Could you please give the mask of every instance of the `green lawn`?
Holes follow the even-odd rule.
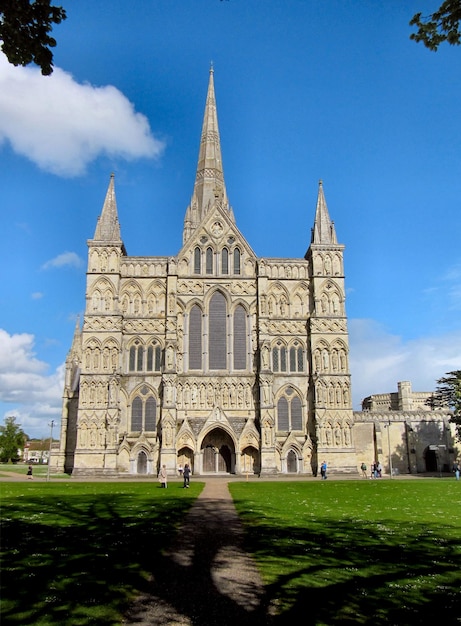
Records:
[[[247,548],[254,554],[267,588],[267,602],[279,615],[279,623],[299,623],[320,625],[351,624],[395,625],[424,624],[461,624],[461,483],[451,479],[424,479],[420,480],[404,480],[235,483],[229,486],[247,531]]]
[[[278,614],[272,623],[313,625],[360,624],[405,626],[412,624],[461,624],[461,483],[451,479],[332,481],[322,482],[254,482],[230,483],[230,488],[247,530],[247,546],[255,555],[266,585],[268,607]],[[155,482],[51,482],[39,481],[0,482],[2,529],[2,625],[67,626],[119,626],[128,602],[147,589],[147,580],[163,573],[162,552],[203,485],[193,482],[189,490],[182,490],[180,482],[173,482],[166,491]]]
[[[157,482],[116,483],[86,483],[30,481],[0,483],[2,528],[2,625],[71,626],[94,624],[99,626],[120,624],[122,612],[129,600],[146,588],[146,583],[165,546],[203,485],[193,482],[188,490],[182,489],[180,483],[171,483],[167,490],[160,489]]]

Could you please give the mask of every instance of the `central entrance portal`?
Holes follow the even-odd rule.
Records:
[[[223,430],[219,428],[207,434],[202,443],[203,465],[203,473],[234,473],[235,469],[235,448],[231,437]]]

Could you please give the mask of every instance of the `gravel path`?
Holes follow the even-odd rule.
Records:
[[[235,626],[271,624],[265,607],[263,584],[253,561],[243,549],[243,530],[228,489],[228,480],[213,479],[206,482],[204,489],[188,513],[173,545],[162,557],[162,562],[155,565],[153,578],[148,589],[132,604],[123,621],[123,625],[214,626]]]

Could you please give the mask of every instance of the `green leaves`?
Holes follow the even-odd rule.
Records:
[[[63,7],[51,6],[49,0],[0,0],[0,40],[2,40],[2,49],[11,64],[25,66],[33,62],[39,66],[43,75],[50,75],[53,71],[53,55],[50,48],[56,47],[56,40],[49,35],[54,24],[58,24],[67,17]]]
[[[439,9],[429,16],[422,17],[422,13],[415,14],[410,22],[410,26],[418,26],[418,31],[411,34],[410,39],[417,42],[421,42],[429,49],[436,52],[440,44],[445,41],[452,45],[459,45],[461,41],[460,23],[461,19],[461,0],[447,0],[441,4]]]

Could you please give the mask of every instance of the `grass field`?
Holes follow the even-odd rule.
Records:
[[[188,490],[183,490],[178,483],[171,484],[169,490],[160,489],[158,483],[87,483],[29,481],[0,483],[2,528],[2,600],[1,625],[67,626],[120,624],[122,612],[128,601],[144,589],[165,545],[169,542],[177,526],[203,486],[194,482]]]
[[[450,479],[406,480],[230,483],[230,489],[247,530],[247,547],[254,554],[266,584],[267,602],[278,614],[273,623],[313,625],[361,624],[406,626],[412,624],[461,624],[461,483]],[[154,482],[104,482],[40,481],[0,482],[2,529],[2,626],[48,626],[119,625],[128,602],[146,589],[148,579],[162,574],[162,552],[202,486],[194,482],[189,490],[183,490],[178,482],[165,491]]]
[[[229,487],[247,532],[247,548],[254,554],[267,588],[268,602],[274,606],[281,617],[281,623],[296,623],[323,625],[348,624],[363,624],[403,626],[413,624],[461,624],[461,483],[451,479],[422,479],[424,480],[328,481],[311,482],[235,483]]]

